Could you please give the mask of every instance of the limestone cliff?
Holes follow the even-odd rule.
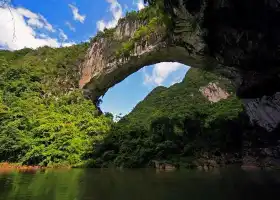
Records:
[[[170,29],[163,23],[159,17],[153,16],[144,19],[137,17],[132,18],[128,16],[124,19],[120,20],[116,28],[100,33],[101,37],[96,37],[92,42],[92,44],[86,56],[86,60],[81,67],[82,71],[82,74],[80,82],[80,87],[85,89],[87,95],[94,100],[105,94],[108,89],[124,79],[131,74],[145,66],[162,62],[170,62],[174,61],[184,63],[194,67],[201,67],[205,66],[206,58],[201,56],[201,52],[204,48],[204,44],[202,38],[198,29],[193,32],[189,26],[190,33],[185,36],[189,39],[184,43],[189,47],[187,48],[176,44],[177,36],[170,35]],[[179,23],[177,29],[179,34],[181,25]],[[148,8],[140,12],[147,12]],[[187,20],[188,15],[185,16]]]
[[[209,1],[203,0],[199,1],[193,0],[164,0],[166,8],[165,13],[170,19],[172,25],[167,25],[156,15],[144,19],[140,17],[148,8],[136,14],[136,17],[128,16],[120,21],[115,29],[97,38],[88,52],[86,61],[82,66],[82,75],[80,86],[89,90],[92,97],[97,98],[105,93],[108,88],[119,82],[130,74],[147,65],[165,61],[177,61],[193,67],[200,67],[206,70],[212,70],[238,81],[241,86],[239,96],[246,95],[252,86],[259,83],[268,84],[272,78],[279,80],[280,54],[279,50],[280,40],[279,36],[280,30],[278,25],[271,22],[280,20],[280,14],[278,10],[279,4],[277,0],[266,1],[262,0],[253,1],[249,0],[240,1],[232,0],[217,0]],[[260,97],[266,92],[260,90]],[[280,86],[274,86],[277,91]],[[150,30],[145,32],[145,28]],[[125,52],[121,50],[130,50]]]
[[[207,86],[200,87],[199,91],[212,103],[215,103],[220,101],[221,100],[226,99],[231,95],[226,91],[224,90],[220,87],[219,87],[217,82],[213,83],[214,82],[210,82]]]
[[[276,92],[280,92],[280,53],[279,49],[280,43],[280,26],[275,22],[280,20],[280,4],[278,0],[211,0],[163,0],[165,7],[164,13],[171,22],[166,24],[158,14],[144,18],[142,16],[152,7],[142,10],[133,16],[129,15],[120,21],[115,29],[108,30],[94,39],[84,62],[81,66],[81,74],[80,87],[84,89],[86,95],[95,101],[101,96],[105,94],[107,90],[144,66],[166,61],[174,61],[213,72],[229,78],[235,83],[238,96],[243,99],[251,99],[252,103],[245,103],[249,105],[253,104],[259,110],[265,107],[258,104],[261,102],[253,99],[260,99],[264,96],[278,99],[270,103],[280,102]],[[269,130],[280,122],[278,115],[273,112],[266,112],[265,122],[261,122],[263,118],[250,117],[255,122]],[[249,116],[256,116],[256,114],[249,114]],[[278,109],[278,104],[273,105]]]
[[[252,99],[244,99],[244,102],[245,108],[250,119],[252,123],[256,123],[263,127],[267,130],[269,131],[273,131],[275,129],[279,126],[280,116],[280,94],[278,91],[275,95],[271,96],[263,96],[262,98]]]

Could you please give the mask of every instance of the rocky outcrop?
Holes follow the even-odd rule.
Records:
[[[279,126],[280,122],[280,92],[277,92],[275,95],[271,96],[264,96],[260,98],[254,99],[243,99],[246,111],[252,123],[257,124],[269,131],[273,131],[274,130]]]
[[[146,19],[128,17],[121,20],[115,29],[95,39],[87,53],[85,61],[81,66],[81,74],[80,87],[84,89],[86,95],[96,102],[100,96],[104,95],[107,90],[141,68],[145,66],[161,62],[179,62],[190,66],[212,71],[233,80],[236,85],[237,95],[244,99],[251,120],[270,131],[279,124],[279,105],[275,99],[276,92],[280,91],[280,65],[280,27],[275,21],[280,21],[280,4],[278,0],[215,0],[211,1],[205,0],[164,0],[166,12],[171,18],[171,27],[167,27],[164,23],[157,22],[154,28],[149,27],[150,21]],[[150,32],[139,37],[139,31],[144,27]],[[213,101],[217,100],[216,96]]]
[[[242,166],[241,164],[242,169],[246,170],[259,169],[275,169],[279,170],[280,168],[280,146],[278,142],[278,145],[271,146],[260,148],[253,148],[245,149],[244,154],[242,160]]]
[[[219,88],[218,83],[214,83],[210,82],[207,86],[203,87],[202,86],[199,90],[202,94],[204,96],[212,103],[215,103],[220,101],[221,100],[226,99],[230,96],[228,92],[224,90],[220,87]]]
[[[156,170],[167,171],[173,171],[179,168],[177,167],[179,166],[176,166],[165,161],[160,161],[154,160],[152,161],[154,168],[158,169]]]
[[[211,170],[217,168],[221,167],[220,166],[220,164],[216,163],[218,162],[212,159],[207,159],[201,158],[196,160],[193,163],[193,164],[198,170],[202,170],[206,171]]]

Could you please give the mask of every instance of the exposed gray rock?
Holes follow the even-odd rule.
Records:
[[[202,158],[198,159],[194,161],[193,160],[193,164],[197,169],[207,171],[213,169],[218,168],[221,166],[213,159],[207,159]]]
[[[204,96],[212,103],[215,103],[220,101],[221,100],[226,99],[231,95],[226,91],[222,89],[222,88],[218,86],[218,83],[214,83],[210,82],[207,86],[201,87],[199,90],[202,94]]]
[[[261,150],[261,155],[263,156],[267,156],[272,157],[273,155],[273,151],[269,148],[265,148]]]
[[[271,96],[265,96],[261,98],[253,99],[243,99],[246,111],[252,123],[255,123],[262,127],[263,127],[268,131],[272,131],[279,125],[280,121],[280,92],[277,92],[275,95]]]
[[[168,171],[173,171],[177,169],[177,167],[175,165],[168,163],[164,161],[160,161],[154,160],[151,162],[153,163],[155,168],[159,170]]]
[[[242,169],[247,170],[253,170],[260,169],[260,167],[256,157],[248,156],[244,156],[243,159],[243,163],[241,167]]]

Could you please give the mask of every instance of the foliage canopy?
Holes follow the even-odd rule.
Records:
[[[247,126],[247,120],[242,116],[243,110],[242,104],[233,93],[230,98],[221,101],[217,103],[210,103],[207,98],[202,95],[199,89],[209,84],[209,82],[218,82],[219,86],[229,92],[233,89],[230,81],[210,73],[196,69],[191,69],[187,74],[183,81],[174,85],[169,88],[161,87],[156,88],[126,116],[119,121],[113,128],[93,156],[95,161],[91,166],[103,166],[144,167],[151,164],[153,160],[172,163],[172,164],[191,167],[194,160],[198,158],[206,152],[210,155],[220,155],[227,152],[238,151],[241,147],[241,137],[243,129]]]
[[[19,162],[24,164],[33,165],[51,166],[62,165],[73,165],[82,162],[93,149],[91,147],[93,143],[101,140],[108,132],[112,123],[111,116],[99,115],[94,105],[83,97],[82,92],[78,89],[79,71],[79,64],[83,59],[89,44],[85,43],[71,47],[54,49],[47,47],[38,48],[37,50],[25,49],[13,52],[7,51],[0,51],[0,161]]]

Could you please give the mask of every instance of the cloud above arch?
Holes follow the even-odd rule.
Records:
[[[16,50],[21,49],[26,47],[31,48],[36,48],[42,46],[49,46],[53,47],[66,46],[73,44],[72,42],[65,42],[68,38],[67,36],[61,29],[58,31],[52,26],[44,16],[38,13],[35,13],[25,8],[21,7],[16,8],[4,6],[0,8],[1,17],[0,20],[0,47],[5,49]],[[60,35],[58,37],[54,36],[55,32]],[[61,37],[64,40],[60,40]]]

